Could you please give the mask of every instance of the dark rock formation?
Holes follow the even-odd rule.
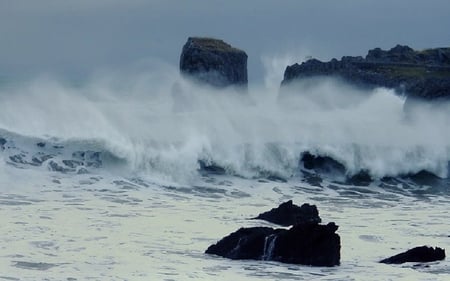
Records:
[[[302,162],[305,169],[309,170],[313,170],[316,174],[328,176],[332,178],[342,184],[345,184],[359,186],[368,186],[373,180],[369,172],[365,170],[362,170],[355,174],[351,175],[347,175],[347,170],[344,165],[332,158],[327,156],[314,155],[308,152],[304,152],[301,156],[300,162]],[[304,175],[305,174],[308,179],[311,179],[311,173],[305,171]]]
[[[267,245],[268,250],[265,257],[275,261],[298,264],[321,266],[334,266],[340,264],[340,236],[335,233],[339,227],[332,222],[326,225],[312,224],[299,224],[294,226],[288,230],[282,231],[273,238],[273,247],[272,249]]]
[[[232,259],[246,259],[267,260],[288,263],[321,266],[334,266],[340,264],[340,239],[339,235],[335,233],[338,228],[333,222],[326,225],[319,225],[321,220],[317,209],[315,205],[304,204],[300,207],[293,204],[291,200],[267,212],[260,214],[256,219],[262,219],[286,226],[294,224],[290,229],[275,229],[267,227],[260,227],[242,228],[231,234],[225,237],[215,244],[210,246],[206,251],[207,254],[213,254]]]
[[[300,264],[318,266],[334,266],[340,264],[340,237],[335,232],[338,228],[333,222],[327,225],[311,224],[299,224],[294,226],[288,230],[284,229],[274,229],[266,227],[262,227],[242,228],[219,241],[218,243],[211,246],[206,250],[206,254],[213,254],[232,259],[251,259],[276,261],[286,263]]]
[[[274,233],[274,229],[267,227],[253,227],[251,228],[241,228],[227,236],[215,244],[210,246],[206,251],[207,254],[213,254],[232,259],[262,259],[264,252],[264,248],[266,237],[268,237]]]
[[[316,206],[305,203],[300,207],[294,204],[293,204],[292,200],[290,200],[281,204],[276,208],[271,209],[270,211],[259,214],[255,219],[259,219],[268,221],[277,224],[284,226],[288,226],[307,223],[317,224],[321,222],[320,216]]]
[[[369,51],[366,57],[354,57],[344,56],[341,60],[333,59],[328,62],[322,62],[316,59],[311,59],[301,64],[295,64],[287,67],[284,74],[284,79],[281,85],[286,85],[295,80],[319,76],[326,76],[339,78],[352,84],[366,88],[381,87],[385,87],[394,89],[400,94],[405,94],[414,99],[432,101],[445,99],[450,100],[450,48],[439,48],[420,51],[416,51],[406,46],[398,45],[387,52],[377,48]]]
[[[230,86],[242,86],[246,87],[248,82],[247,73],[247,54],[243,51],[233,47],[221,40],[209,38],[189,37],[182,50],[180,61],[180,69],[183,74],[196,80],[220,88]]]
[[[345,174],[346,170],[345,166],[340,163],[332,158],[327,156],[314,155],[308,152],[304,152],[301,156],[301,160],[300,160],[303,164],[304,169],[313,170],[321,174],[330,174],[334,173]]]
[[[381,260],[380,263],[393,264],[399,264],[407,262],[430,262],[440,260],[445,260],[445,250],[438,247],[434,248],[425,246],[422,246],[411,249],[407,251],[391,257]]]
[[[345,166],[340,162],[329,156],[315,155],[309,152],[303,152],[301,156],[299,165],[305,181],[314,186],[321,186],[322,180],[326,178],[332,181],[340,184],[356,186],[368,186],[376,180],[374,179],[368,170],[362,169],[355,173],[349,174]],[[412,186],[430,186],[438,189],[441,187],[445,188],[450,182],[448,178],[442,178],[431,172],[426,170],[422,170],[416,173],[400,174],[389,177],[380,178],[381,182],[381,186],[387,187],[388,186],[394,187],[400,185],[405,186],[410,184]],[[449,170],[450,168],[450,161],[449,163]]]

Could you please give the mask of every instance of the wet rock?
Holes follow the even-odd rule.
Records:
[[[259,214],[255,219],[259,219],[284,226],[289,226],[293,225],[306,223],[311,224],[317,224],[321,222],[321,217],[320,219],[319,213],[315,205],[304,204],[300,206],[293,204],[292,200],[290,200],[281,204],[276,208],[271,209],[270,211]]]
[[[308,152],[304,152],[301,156],[301,161],[305,169],[312,170],[320,174],[345,174],[346,170],[344,166],[340,163],[332,158],[328,156],[314,155]]]
[[[370,50],[365,58],[359,57],[344,57],[340,60],[334,59],[328,62],[324,62],[314,59],[309,60],[301,64],[295,64],[287,67],[284,74],[284,79],[282,83],[285,86],[296,80],[320,76],[340,78],[354,85],[366,88],[383,87],[395,89],[400,94],[405,94],[408,96],[407,100],[420,100],[433,101],[450,100],[450,48],[439,48],[420,51],[416,51],[407,46],[398,45],[387,51],[382,50],[378,48]]]
[[[232,259],[248,259],[276,261],[286,263],[299,264],[317,266],[335,266],[340,264],[340,236],[334,232],[339,228],[333,222],[327,225],[311,224],[301,224],[293,226],[289,230],[283,229],[274,229],[266,227],[262,227],[242,228],[224,238],[217,243],[209,247],[206,251],[207,254],[213,254]]]
[[[420,246],[422,247],[417,247],[391,257],[381,260],[380,263],[393,264],[400,264],[408,262],[429,262],[441,260],[445,260],[445,250],[439,247],[433,248],[434,247]]]
[[[186,43],[183,47],[180,59],[180,67],[181,73],[188,77],[192,78],[197,81],[221,88],[231,86],[241,86],[246,87],[248,82],[247,73],[247,54],[243,51],[233,47],[223,41],[218,39],[197,37],[189,37]]]
[[[253,227],[249,228],[242,228],[224,238],[217,243],[209,247],[206,251],[207,254],[213,254],[232,259],[262,259],[264,252],[264,244],[266,238],[274,233],[274,229],[267,227]]]
[[[339,227],[332,222],[326,225],[312,224],[299,224],[294,226],[290,229],[282,232],[274,238],[272,252],[267,254],[271,260],[287,263],[310,265],[317,266],[335,266],[340,264],[340,236],[335,233]]]
[[[328,156],[313,155],[309,152],[303,152],[300,161],[303,164],[303,168],[308,170],[302,172],[307,180],[311,179],[313,174],[312,171],[319,175],[327,176],[331,178],[335,181],[341,184],[359,186],[368,186],[374,181],[368,170],[362,170],[354,174],[349,175],[347,170],[343,164]]]
[[[294,224],[290,229],[276,229],[268,227],[258,227],[242,228],[231,234],[225,237],[215,244],[210,246],[206,251],[207,254],[212,254],[232,259],[249,259],[275,261],[286,263],[299,264],[318,266],[334,266],[340,264],[340,236],[335,233],[339,227],[333,222],[323,225],[319,224],[321,220],[315,205],[304,204],[300,207],[293,204],[291,200],[284,203],[268,212],[260,214],[257,218],[266,220],[286,226]]]

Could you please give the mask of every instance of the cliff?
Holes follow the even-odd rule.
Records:
[[[223,41],[218,39],[197,37],[189,37],[187,41],[183,47],[180,59],[180,70],[182,74],[197,81],[221,88],[231,86],[242,86],[246,87],[248,82],[247,73],[247,54],[243,51],[233,47]]]
[[[378,48],[370,50],[365,58],[358,56],[359,57],[344,56],[341,60],[333,59],[328,62],[322,62],[316,59],[311,59],[301,64],[295,64],[287,67],[284,74],[283,86],[300,79],[318,76],[325,76],[341,78],[345,81],[355,85],[368,88],[379,87],[393,88],[400,94],[404,94],[411,98],[433,101],[445,99],[450,99],[450,48],[439,48],[416,51],[407,46],[398,45],[387,52]]]

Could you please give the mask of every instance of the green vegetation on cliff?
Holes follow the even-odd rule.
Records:
[[[359,57],[343,57],[341,61],[334,59],[328,62],[323,62],[313,59],[307,61],[301,64],[295,64],[287,67],[284,74],[284,79],[281,85],[286,85],[295,80],[308,78],[316,76],[324,76],[339,77],[351,84],[367,87],[384,87],[396,89],[400,94],[405,94],[410,97],[418,98],[427,100],[444,99],[450,99],[450,48],[444,48],[428,49],[420,51],[415,51],[407,46],[398,45],[387,52],[378,48],[370,50],[365,58]]]

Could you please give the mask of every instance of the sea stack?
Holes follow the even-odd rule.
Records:
[[[316,206],[305,203],[300,207],[295,205],[291,200],[281,204],[277,207],[267,212],[262,213],[254,219],[260,219],[285,226],[293,225],[289,229],[283,228],[257,227],[241,228],[225,237],[209,247],[205,253],[236,260],[242,260],[251,259],[256,260],[275,261],[284,263],[299,264],[315,266],[335,266],[340,265],[340,247],[341,249],[340,237],[336,232],[338,227],[333,221],[326,225],[320,224],[321,220]]]
[[[182,74],[198,82],[207,84],[219,88],[223,88],[231,86],[238,87],[242,87],[246,88],[248,83],[247,72],[247,54],[242,50],[235,48],[221,40],[212,38],[198,37],[189,37],[187,41],[183,47],[180,59],[180,70]]]

